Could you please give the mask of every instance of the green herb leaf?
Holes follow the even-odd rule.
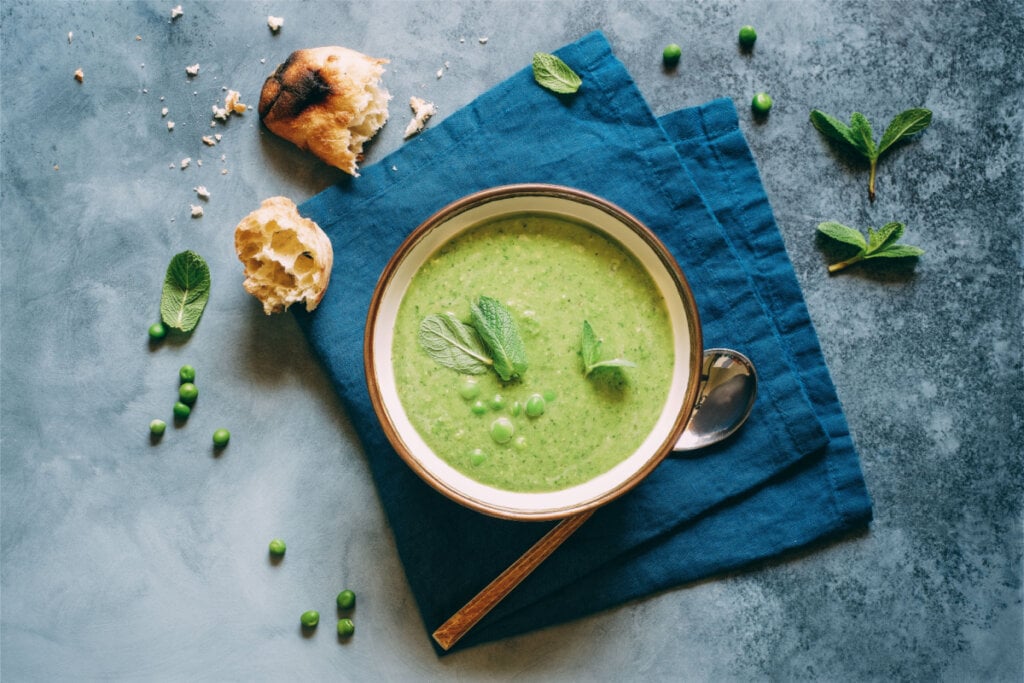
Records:
[[[451,312],[441,315],[429,315],[420,324],[418,339],[420,344],[432,359],[444,366],[465,374],[483,374],[494,364],[473,327],[461,321]]]
[[[556,93],[563,94],[569,94],[577,92],[582,83],[581,79],[564,61],[552,54],[538,52],[533,55],[532,65],[534,78],[538,84]]]
[[[160,306],[161,318],[166,325],[185,332],[191,332],[198,324],[209,298],[210,290],[210,272],[208,266],[199,254],[189,249],[174,256],[168,266],[163,286]]]
[[[930,125],[932,117],[932,111],[922,108],[913,108],[900,113],[894,118],[885,131],[878,147],[879,156],[894,143],[907,136],[920,132]]]
[[[895,244],[902,235],[905,228],[904,224],[896,222],[888,223],[876,231],[872,227],[867,228],[868,236],[867,240],[855,229],[833,222],[825,222],[818,225],[818,230],[829,237],[859,247],[859,252],[852,257],[840,262],[832,264],[828,267],[829,272],[835,272],[863,260],[882,257],[887,258],[915,257],[925,254],[924,250],[914,246]]]
[[[502,380],[506,382],[523,374],[528,367],[523,343],[512,315],[502,303],[490,297],[482,296],[471,307],[471,323],[490,352],[494,369]]]
[[[846,143],[852,146],[856,147],[854,142],[853,133],[849,126],[837,119],[819,110],[815,109],[810,112],[810,119],[815,128],[828,137],[842,143]]]
[[[851,122],[850,127],[854,145],[863,155],[870,160],[878,158],[873,137],[873,132],[870,123],[864,115],[858,112],[854,112],[851,116]]]
[[[583,360],[585,376],[589,376],[592,371],[601,367],[635,367],[635,363],[622,358],[601,359],[601,351],[602,341],[597,337],[588,321],[584,320],[582,333],[580,354]]]
[[[819,224],[818,230],[830,237],[834,239],[857,247],[861,249],[866,249],[868,245],[861,233],[855,229],[835,222],[830,221]]]

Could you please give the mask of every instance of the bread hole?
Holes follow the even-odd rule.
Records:
[[[315,270],[316,265],[312,254],[307,251],[303,251],[296,259],[293,265],[293,270],[299,275],[304,275]]]
[[[271,240],[271,249],[276,252],[283,254],[294,254],[300,252],[303,247],[295,231],[288,229],[283,229],[273,233]]]

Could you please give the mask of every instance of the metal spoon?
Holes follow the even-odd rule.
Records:
[[[687,451],[705,447],[728,438],[745,422],[755,401],[757,386],[756,370],[750,360],[738,351],[716,348],[705,350],[697,399],[688,421],[674,451]],[[507,569],[482,590],[431,635],[442,649],[448,650],[550,555],[592,515],[593,509],[563,520],[540,539]]]

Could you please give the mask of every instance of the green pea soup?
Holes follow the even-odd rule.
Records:
[[[665,301],[648,272],[618,242],[585,225],[554,214],[523,213],[498,217],[467,229],[434,252],[413,276],[399,306],[394,325],[392,357],[396,390],[404,412],[421,438],[437,456],[470,479],[508,492],[554,492],[575,486],[609,470],[635,452],[655,426],[669,395],[675,361],[673,332]],[[419,344],[418,328],[425,317],[450,312],[469,322],[471,303],[482,295],[500,300],[510,311],[524,343],[529,368],[518,378],[504,383],[494,371],[469,376],[435,362]],[[636,366],[599,368],[586,375],[580,351],[583,323],[586,319],[602,342],[602,358],[624,358]]]

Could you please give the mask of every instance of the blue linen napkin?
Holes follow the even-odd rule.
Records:
[[[327,231],[336,252],[331,287],[316,312],[295,314],[344,404],[364,447],[406,574],[429,634],[548,530],[552,524],[501,521],[456,505],[423,483],[392,450],[372,409],[363,371],[362,350],[366,316],[373,289],[390,255],[419,223],[451,201],[478,190],[508,183],[539,182],[567,185],[597,194],[625,208],[658,234],[680,264],[697,298],[705,345],[741,349],[759,368],[759,396],[747,425],[728,441],[698,452],[668,458],[634,490],[601,509],[576,534],[456,646],[463,647],[571,619],[681,583],[725,572],[866,524],[872,508],[844,418],[753,159],[740,132],[733,104],[724,99],[656,119],[602,34],[596,31],[557,52],[584,80],[575,96],[557,96],[538,86],[527,67],[371,167],[301,204],[300,211]]]

